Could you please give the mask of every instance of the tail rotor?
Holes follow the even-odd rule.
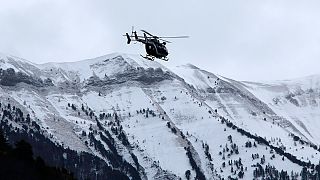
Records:
[[[131,39],[128,33],[126,33],[127,40],[127,44],[130,44],[131,40]]]

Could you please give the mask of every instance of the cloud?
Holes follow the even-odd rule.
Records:
[[[0,11],[0,51],[16,55],[38,63],[50,61],[71,61],[90,58],[114,52],[121,52],[141,54],[145,53],[142,45],[126,45],[125,40],[122,34],[131,30],[132,24],[138,29],[145,29],[157,35],[190,35],[190,39],[176,40],[168,46],[170,59],[169,66],[186,63],[191,63],[208,70],[229,77],[242,80],[256,80],[283,79],[319,73],[320,43],[320,23],[318,19],[320,12],[316,9],[320,5],[319,1],[309,1],[289,0],[279,1],[275,0],[265,1],[248,0],[202,1],[189,0],[185,1],[173,1],[169,0],[157,1],[138,0],[134,1],[74,0],[67,1],[59,0],[31,0],[25,1],[13,0],[1,4]]]

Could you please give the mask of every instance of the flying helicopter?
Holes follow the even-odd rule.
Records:
[[[131,41],[136,41],[145,44],[146,56],[141,56],[146,59],[153,61],[157,58],[162,60],[167,61],[169,60],[167,56],[169,55],[168,51],[166,47],[166,43],[172,43],[169,41],[164,39],[173,38],[187,38],[190,36],[173,36],[161,37],[153,35],[145,30],[141,30],[142,33],[143,31],[143,36],[140,36],[136,34],[138,33],[132,29],[132,32],[130,36],[127,32],[126,34],[127,40],[127,44],[130,44]]]

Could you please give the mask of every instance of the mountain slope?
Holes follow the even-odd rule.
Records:
[[[169,69],[156,62],[147,61],[137,56],[116,53],[96,58],[72,63],[50,63],[38,65],[16,57],[0,55],[0,89],[2,110],[2,123],[9,125],[11,131],[36,132],[46,137],[55,144],[79,152],[86,152],[104,161],[106,166],[124,173],[128,177],[134,179],[177,179],[182,178],[215,179],[233,177],[248,179],[261,176],[262,169],[274,169],[266,175],[275,174],[280,175],[281,170],[288,171],[282,175],[298,176],[303,166],[311,168],[318,164],[320,153],[318,153],[319,135],[317,131],[318,125],[316,120],[319,115],[319,78],[315,76],[296,80],[267,83],[239,82],[200,69],[190,64]],[[16,108],[20,109],[25,116],[29,113],[30,122],[13,118],[18,114]],[[103,180],[103,171],[93,165],[86,167]],[[79,178],[83,179],[81,169],[73,173]]]

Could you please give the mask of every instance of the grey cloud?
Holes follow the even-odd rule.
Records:
[[[318,22],[320,2],[314,1],[287,0],[281,1],[274,0],[266,1],[247,0],[201,1],[190,0],[184,1],[174,1],[170,0],[156,1],[138,0],[134,1],[74,0],[67,1],[39,0],[22,1],[15,0],[1,4],[0,9],[0,52],[12,54],[40,63],[51,61],[71,61],[94,57],[105,54],[117,52],[144,54],[143,45],[126,45],[125,40],[121,35],[130,30],[132,25],[140,29],[145,29],[153,33],[161,35],[190,35],[190,39],[176,40],[172,44],[168,44],[170,62],[164,63],[170,66],[187,63],[191,63],[205,69],[222,75],[240,80],[261,80],[284,79],[314,74],[319,74],[320,42],[320,20]]]

